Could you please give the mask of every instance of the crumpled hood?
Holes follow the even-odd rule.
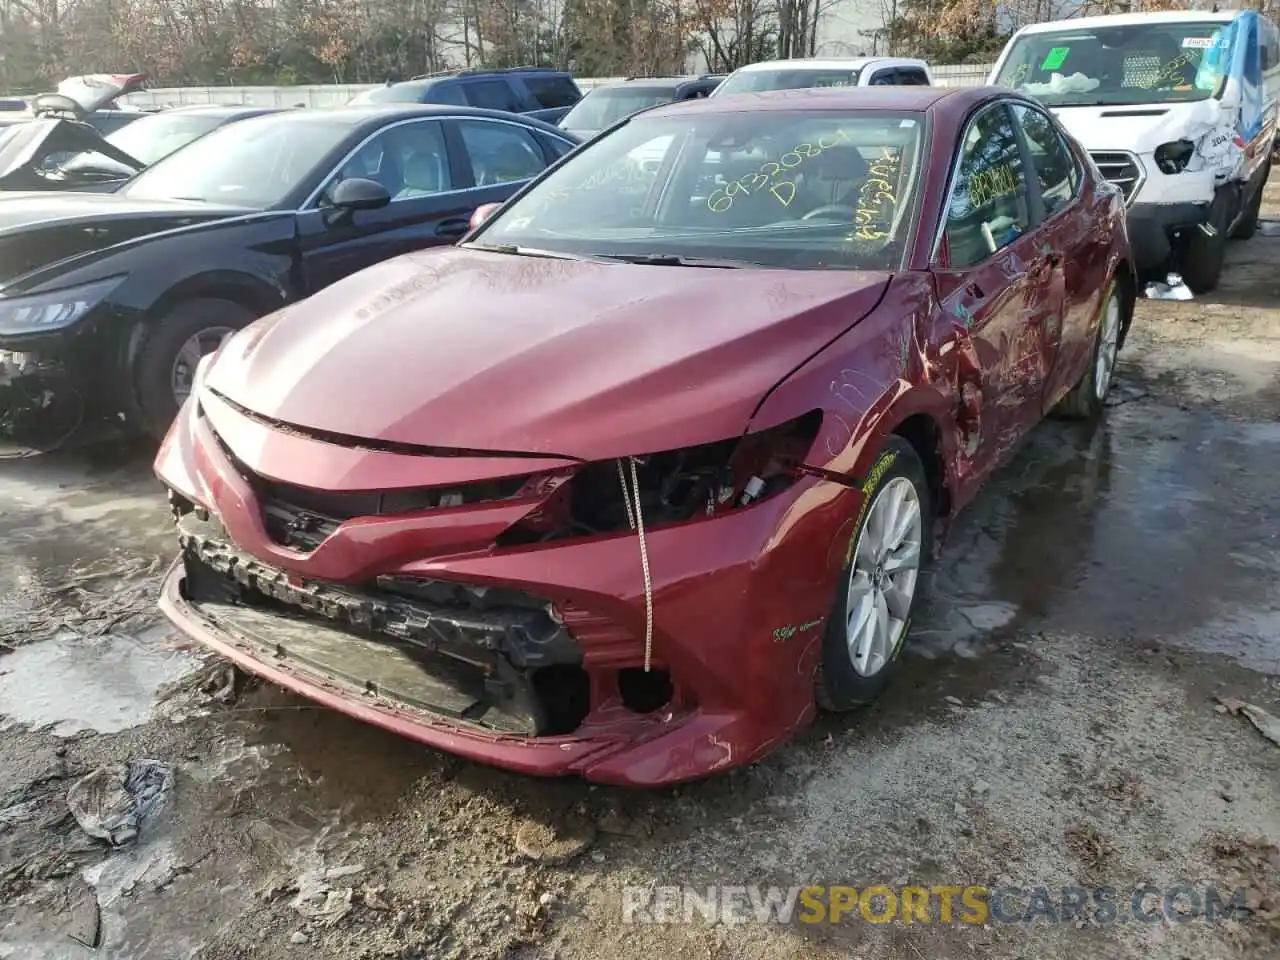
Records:
[[[0,189],[45,189],[58,186],[41,177],[35,172],[49,156],[59,153],[78,154],[89,151],[94,151],[124,165],[135,173],[145,165],[108,142],[89,124],[73,120],[55,119],[34,119],[9,133],[0,144]]]
[[[1191,102],[1069,107],[1051,107],[1052,111],[1075,138],[1089,151],[1124,151],[1140,154],[1148,153],[1161,144],[1182,139],[1198,140],[1211,130],[1225,122],[1225,114],[1219,100],[1209,99]]]
[[[436,448],[552,454],[592,460],[664,450],[729,438],[742,433],[760,400],[778,381],[873,309],[886,289],[890,275],[836,270],[790,271],[652,266],[515,256],[464,248],[448,248],[384,261],[255,323],[227,341],[207,372],[204,386],[259,415],[311,431]]]

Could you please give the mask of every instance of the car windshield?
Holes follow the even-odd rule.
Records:
[[[352,134],[351,124],[318,116],[288,113],[251,118],[224,125],[143,171],[120,192],[124,195],[144,199],[185,199],[266,209],[279,205],[312,174],[318,163]]]
[[[606,88],[592,91],[567,113],[560,123],[563,128],[569,130],[599,131],[639,110],[671,101],[675,94],[675,87],[633,87],[628,86]]]
[[[1216,94],[1230,65],[1234,24],[1221,21],[1178,21],[1109,26],[1026,34],[1014,40],[995,82],[1033,95],[1051,107],[1128,104],[1204,100]]]
[[[165,114],[161,113],[144,117],[119,129],[105,138],[111,144],[146,165],[150,165],[181,147],[217,128],[223,121],[221,117],[204,115]]]
[[[745,70],[734,74],[721,83],[714,92],[715,97],[731,94],[817,87],[834,87],[857,86],[860,70],[854,67],[838,68],[787,68]]]
[[[592,258],[715,260],[729,264],[788,268],[899,269],[919,196],[923,115],[903,111],[700,113],[680,117],[639,117],[575,152],[524,195],[488,222],[474,238],[475,245]]]
[[[383,103],[415,103],[421,101],[426,88],[419,85],[394,85],[374,88],[364,91],[348,101],[352,104]]]

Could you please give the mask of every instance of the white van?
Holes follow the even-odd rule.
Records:
[[[1122,187],[1128,206],[1128,226],[1138,272],[1149,277],[1174,268],[1194,292],[1204,293],[1217,286],[1227,237],[1247,238],[1255,232],[1276,129],[1277,98],[1280,94],[1280,32],[1271,21],[1255,12],[1180,11],[1095,17],[1030,25],[1013,34],[987,81],[1038,97],[1086,149],[1103,176]]]
[[[924,60],[910,58],[860,57],[856,58],[814,58],[764,61],[743,66],[724,79],[709,96],[716,97],[741,93],[754,93],[777,90],[819,87],[862,87],[876,85],[935,85],[930,69]]]

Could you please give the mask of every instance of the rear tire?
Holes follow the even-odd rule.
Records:
[[[873,701],[888,685],[897,668],[921,588],[925,568],[932,553],[933,505],[924,467],[911,444],[901,437],[891,436],[869,471],[864,487],[864,499],[851,536],[846,563],[841,574],[825,630],[815,692],[818,704],[828,711],[844,712]]]
[[[1113,278],[1104,299],[1097,325],[1094,346],[1087,369],[1072,390],[1058,403],[1053,412],[1062,418],[1076,420],[1095,420],[1105,411],[1106,399],[1114,382],[1114,371],[1125,320],[1126,299],[1118,282]]]
[[[179,409],[180,399],[175,387],[184,376],[188,379],[194,374],[193,357],[211,352],[229,334],[251,323],[257,316],[234,301],[210,298],[199,298],[181,301],[153,323],[148,332],[135,367],[135,388],[144,428],[154,438],[162,440]]]
[[[1214,236],[1207,236],[1199,226],[1193,228],[1184,243],[1183,255],[1179,258],[1178,271],[1187,285],[1193,293],[1202,294],[1210,292],[1217,287],[1220,277],[1226,248],[1228,215],[1225,195],[1220,192],[1211,205],[1208,224],[1214,228]]]
[[[1247,240],[1253,237],[1257,230],[1260,217],[1264,191],[1269,178],[1270,166],[1268,165],[1261,182],[1258,186],[1253,198],[1249,202],[1243,217],[1231,234],[1231,239]]]

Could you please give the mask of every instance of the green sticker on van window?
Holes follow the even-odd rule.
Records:
[[[1050,71],[1059,69],[1068,57],[1070,49],[1069,47],[1055,47],[1050,49],[1040,66],[1041,71]]]

